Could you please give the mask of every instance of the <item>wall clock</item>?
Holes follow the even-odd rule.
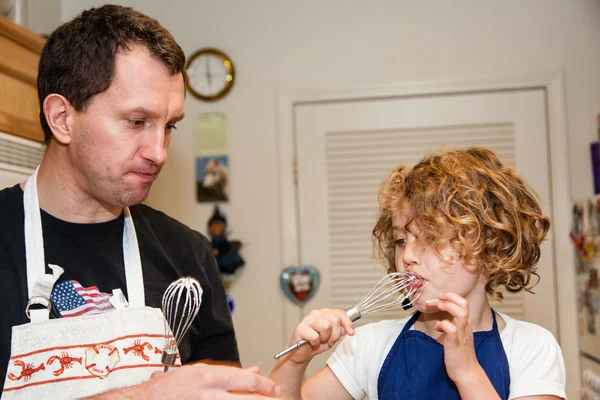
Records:
[[[189,58],[186,64],[185,71],[187,76],[187,80],[186,84],[189,91],[197,98],[203,101],[215,101],[220,99],[230,91],[234,84],[235,74],[234,66],[230,58],[223,52],[214,48],[203,48],[193,53]]]

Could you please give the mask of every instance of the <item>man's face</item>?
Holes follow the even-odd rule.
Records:
[[[184,85],[181,73],[172,75],[163,63],[149,54],[145,47],[136,46],[130,51],[118,51],[113,81],[107,90],[95,96],[84,111],[77,113],[73,116],[73,136],[68,148],[68,152],[76,184],[84,196],[90,196],[102,204],[121,207],[139,204],[147,198],[151,185],[158,175],[167,158],[167,150],[175,124],[184,116]]]

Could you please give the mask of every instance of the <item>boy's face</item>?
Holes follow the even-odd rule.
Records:
[[[416,309],[422,312],[432,312],[431,308],[427,309],[424,301],[436,298],[441,292],[454,292],[468,300],[472,297],[481,295],[481,291],[485,292],[485,282],[480,273],[471,272],[466,267],[463,259],[457,251],[448,246],[442,246],[438,251],[432,246],[424,246],[417,242],[420,232],[417,226],[413,223],[406,227],[410,217],[409,212],[395,213],[392,218],[393,236],[395,243],[395,260],[396,270],[400,272],[410,271],[422,277],[424,282],[422,295],[412,304]]]

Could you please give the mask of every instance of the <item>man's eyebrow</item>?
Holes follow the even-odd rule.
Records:
[[[133,114],[134,113],[140,114],[148,118],[158,118],[159,116],[157,113],[147,109],[143,107],[138,107],[132,110]],[[184,118],[185,114],[183,113],[181,114],[173,117],[169,122],[170,123],[175,123],[180,121]]]
[[[145,117],[156,118],[158,117],[158,114],[143,107],[138,107],[132,110],[131,111],[131,112],[144,115]]]

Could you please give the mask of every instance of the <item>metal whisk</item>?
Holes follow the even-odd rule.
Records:
[[[353,322],[361,318],[362,315],[395,309],[401,307],[405,309],[412,307],[412,302],[417,300],[422,292],[423,282],[421,278],[413,274],[405,272],[397,272],[385,275],[366,296],[356,305],[346,310],[347,315]],[[291,352],[308,343],[308,340],[302,340],[275,355],[274,358],[278,359]],[[414,295],[417,295],[413,300],[409,298]]]
[[[176,359],[178,352],[178,346],[196,317],[200,309],[203,291],[198,281],[192,277],[181,277],[170,284],[163,295],[162,302],[162,310],[165,317],[165,332],[166,342],[161,361],[164,366],[164,372],[167,372],[169,368],[175,364]]]

